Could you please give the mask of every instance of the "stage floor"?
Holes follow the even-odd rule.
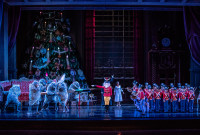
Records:
[[[79,107],[74,106],[70,107],[69,112],[62,112],[62,110],[55,112],[53,108],[47,111],[43,111],[38,114],[36,114],[35,110],[30,113],[28,113],[27,109],[22,110],[24,111],[18,112],[13,112],[9,111],[0,113],[0,121],[12,120],[17,121],[39,120],[46,121],[44,120],[68,121],[77,120],[75,121],[82,120],[175,120],[200,119],[200,113],[195,106],[194,111],[193,113],[187,113],[189,112],[183,113],[178,112],[176,113],[167,113],[159,112],[161,113],[156,113],[150,112],[152,113],[147,113],[144,115],[133,106],[129,105],[123,105],[120,107],[114,106],[110,106],[109,114],[105,112],[104,106],[100,106],[96,105],[98,106],[77,106]]]

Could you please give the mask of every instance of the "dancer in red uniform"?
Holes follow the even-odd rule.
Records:
[[[92,87],[103,88],[104,90],[104,99],[106,111],[107,113],[109,109],[109,105],[110,99],[112,95],[112,86],[111,88],[110,83],[111,82],[107,81],[103,83],[103,86],[96,85],[92,85]]]

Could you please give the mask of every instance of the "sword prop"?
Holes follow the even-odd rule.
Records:
[[[90,89],[91,88],[88,88],[84,89],[78,89],[74,91],[76,92],[80,92],[87,91],[96,90],[94,88]]]

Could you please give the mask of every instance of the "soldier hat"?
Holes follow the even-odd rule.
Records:
[[[141,84],[140,83],[138,87],[141,88],[144,86]]]

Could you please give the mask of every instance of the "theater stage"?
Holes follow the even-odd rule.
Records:
[[[61,130],[56,133],[64,133],[66,132],[72,134],[90,134],[94,133],[93,131],[98,134],[117,134],[117,131],[121,131],[125,134],[132,134],[133,132],[137,134],[143,134],[149,132],[150,130],[153,135],[162,129],[160,133],[164,133],[165,129],[169,133],[181,133],[188,134],[195,133],[200,131],[198,124],[200,121],[200,113],[198,112],[196,106],[193,113],[149,113],[142,115],[134,106],[128,105],[124,105],[120,107],[115,106],[111,106],[109,113],[105,113],[104,106],[74,106],[70,107],[70,111],[68,113],[64,113],[61,111],[55,112],[51,107],[49,111],[44,111],[37,115],[33,110],[33,113],[27,113],[28,108],[20,112],[10,112],[8,111],[0,114],[0,133],[11,133],[15,132],[20,134],[22,133],[37,134],[37,131],[42,131],[39,133],[48,134],[54,134],[57,130]]]
[[[162,112],[158,113],[150,112],[152,113],[147,113],[144,115],[139,111],[133,105],[127,104],[128,105],[123,105],[120,107],[114,106],[110,106],[109,113],[105,112],[104,106],[97,106],[99,105],[93,106],[71,106],[69,110],[69,112],[62,112],[61,108],[60,107],[58,112],[54,111],[53,107],[50,108],[50,110],[43,111],[38,114],[34,111],[35,109],[34,107],[32,113],[28,112],[28,108],[24,107],[22,111],[20,112],[7,111],[0,114],[0,118],[2,122],[2,120],[23,121],[33,121],[31,120],[38,121],[50,121],[48,120],[55,121],[68,121],[97,120],[177,120],[196,119],[200,119],[200,114],[195,105],[194,112],[192,113],[187,113],[189,112],[183,113],[178,112],[176,113],[164,113]]]

